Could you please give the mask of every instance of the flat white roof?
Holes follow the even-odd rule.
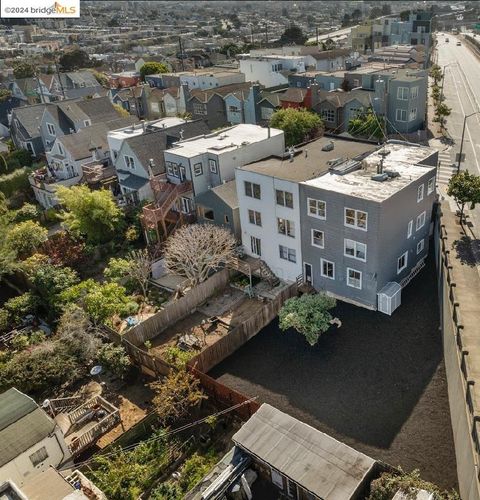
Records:
[[[232,127],[220,130],[212,134],[178,142],[171,148],[167,151],[177,155],[190,158],[197,156],[208,151],[218,154],[247,146],[252,143],[259,142],[268,139],[269,133],[268,129],[257,125],[249,124],[240,124]],[[270,128],[270,136],[273,137],[283,134],[282,130]]]
[[[367,156],[362,162],[362,168],[343,175],[329,172],[324,175],[305,182],[302,184],[377,202],[382,202],[416,181],[428,172],[436,171],[436,166],[417,165],[423,160],[434,154],[435,150],[429,147],[395,143],[387,143],[380,149]],[[389,152],[383,163],[383,171],[393,171],[398,173],[398,177],[389,177],[386,181],[380,182],[372,179],[372,175],[376,174],[378,165],[381,159],[380,152],[385,150]]]
[[[149,122],[139,123],[116,130],[110,131],[108,134],[109,137],[122,140],[128,138],[140,135],[144,133],[143,128],[147,126],[152,127],[159,128],[168,128],[176,126],[186,122],[185,120],[180,118],[174,117],[166,117],[161,119]]]

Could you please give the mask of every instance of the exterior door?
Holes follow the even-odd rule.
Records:
[[[258,256],[261,256],[261,240],[258,238],[251,236],[251,249],[252,253]]]
[[[184,166],[179,166],[179,177],[181,182],[184,182],[186,179],[186,170]]]
[[[190,198],[186,197],[182,197],[181,200],[181,209],[182,213],[188,214],[192,212],[193,208],[192,200]]]
[[[313,277],[312,268],[311,264],[309,264],[305,262],[304,265],[304,282],[310,284],[308,285],[313,285]]]

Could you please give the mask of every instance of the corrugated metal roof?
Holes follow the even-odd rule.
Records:
[[[349,500],[363,483],[366,476],[375,464],[375,460],[267,404],[263,404],[260,408],[242,427],[232,438],[234,442],[248,453],[257,457],[313,494],[329,500]]]
[[[33,400],[15,389],[11,389],[0,395],[0,467],[9,462],[17,456],[30,448],[50,434],[55,428],[55,423],[47,415]]]

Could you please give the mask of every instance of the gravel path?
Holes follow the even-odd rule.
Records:
[[[433,262],[430,256],[426,267],[403,292],[402,305],[391,317],[340,302],[334,312],[344,323],[340,329],[331,329],[312,349],[296,331],[280,332],[277,323],[273,322],[235,353],[211,371],[210,375],[227,385],[249,396],[258,395],[260,402],[267,402],[373,457],[408,470],[416,468],[420,469],[423,477],[446,488],[456,487],[456,469],[439,323],[439,312]]]

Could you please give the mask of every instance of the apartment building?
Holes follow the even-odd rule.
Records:
[[[245,76],[245,81],[257,82],[267,87],[274,87],[288,84],[288,76],[293,73],[301,73],[306,71],[306,59],[312,56],[295,56],[267,55],[269,56],[256,57],[246,56],[240,60],[240,70]]]
[[[301,275],[305,282],[338,298],[361,306],[391,314],[401,301],[401,289],[422,266],[427,253],[431,217],[435,196],[437,152],[430,148],[391,140],[380,149],[372,144],[335,139],[331,140],[324,137],[305,145],[302,150],[283,158],[272,158],[237,169],[236,177],[242,232],[242,243],[247,254],[263,259],[280,278],[291,282]]]
[[[166,73],[146,76],[145,81],[153,87],[164,88],[175,87],[179,87],[186,84],[190,90],[197,89],[204,90],[229,85],[241,83],[245,82],[245,75],[236,69],[232,68],[231,69],[211,67],[209,68],[191,71],[186,71],[174,73]]]
[[[332,141],[324,137],[310,143],[301,151],[274,154],[264,160],[238,167],[236,171],[237,194],[239,203],[243,246],[246,254],[263,259],[278,277],[287,281],[295,281],[297,277],[303,273],[302,258],[300,192],[300,182],[317,177],[328,168],[328,162],[341,156],[357,157],[375,149],[375,145],[357,142],[351,142],[336,139]],[[335,147],[328,151],[324,151],[332,142]]]

